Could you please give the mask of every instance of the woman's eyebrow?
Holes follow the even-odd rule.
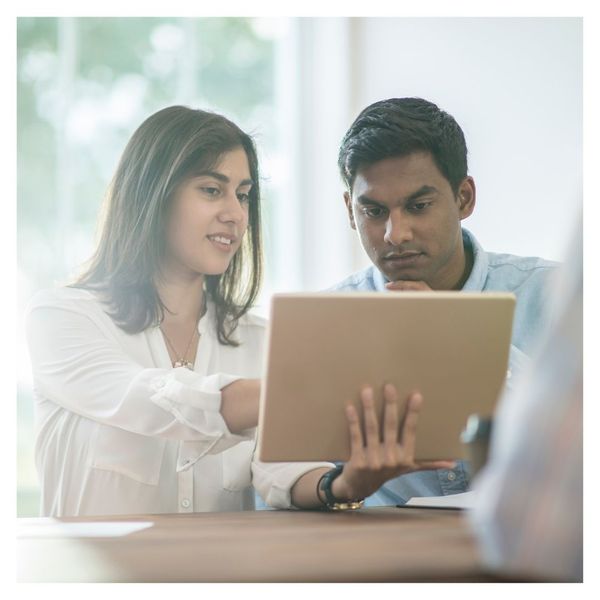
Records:
[[[196,174],[195,177],[212,177],[224,183],[230,183],[230,178],[227,176],[217,171],[210,170],[206,171],[203,171]],[[239,187],[247,185],[254,185],[254,180],[248,178],[241,181],[238,186]]]

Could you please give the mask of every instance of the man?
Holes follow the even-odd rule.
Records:
[[[545,326],[546,285],[557,264],[545,260],[485,252],[471,232],[461,227],[461,222],[473,213],[476,203],[476,185],[467,168],[467,150],[463,132],[453,117],[426,100],[415,98],[399,98],[377,102],[364,109],[348,130],[341,144],[338,163],[346,188],[344,196],[351,227],[357,231],[361,243],[374,265],[351,276],[331,289],[337,291],[369,291],[394,292],[422,290],[502,291],[515,293],[517,299],[508,376],[523,368],[539,333]],[[437,496],[465,492],[468,488],[469,476],[464,462],[459,461],[454,469],[412,473],[389,481],[366,501],[366,505],[401,504],[414,496]]]

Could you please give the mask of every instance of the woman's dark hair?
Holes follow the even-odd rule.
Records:
[[[126,146],[105,198],[99,243],[84,271],[71,286],[100,291],[109,307],[109,313],[118,326],[128,333],[136,333],[161,322],[167,309],[161,301],[154,283],[166,248],[166,226],[173,195],[181,184],[198,172],[213,168],[225,152],[241,147],[246,151],[253,186],[249,195],[249,223],[242,244],[223,275],[205,275],[205,288],[208,297],[216,306],[217,334],[220,343],[235,346],[239,345],[232,337],[239,320],[252,307],[260,288],[263,262],[262,254],[258,160],[255,146],[251,137],[223,116],[182,106],[171,106],[152,115],[139,126]]]
[[[339,153],[338,165],[343,179],[348,189],[351,190],[357,173],[360,168],[387,158],[407,155],[416,152],[429,152],[443,176],[448,180],[455,194],[467,174],[467,149],[463,131],[452,116],[438,108],[435,104],[420,98],[393,98],[373,103],[360,113],[343,138]]]

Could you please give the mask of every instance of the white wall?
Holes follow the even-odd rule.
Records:
[[[454,116],[465,132],[469,153],[469,169],[477,184],[478,200],[475,214],[465,222],[488,250],[560,259],[581,204],[582,164],[582,21],[574,18],[368,18],[357,19],[353,26],[355,48],[353,115],[372,102],[388,97],[419,96],[432,101]]]

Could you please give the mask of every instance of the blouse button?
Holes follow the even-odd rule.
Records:
[[[181,506],[186,509],[190,507],[190,500],[186,498],[183,498],[181,502]]]

